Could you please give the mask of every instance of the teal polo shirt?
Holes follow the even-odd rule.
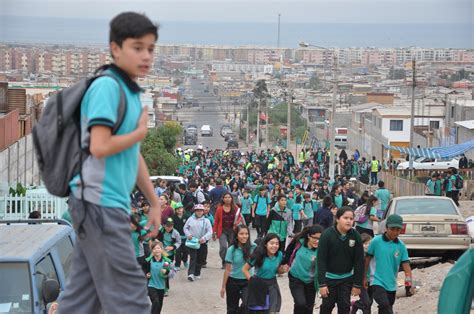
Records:
[[[271,199],[267,196],[263,196],[263,197],[259,194],[257,194],[254,198],[253,202],[256,204],[256,209],[255,211],[256,215],[262,216],[266,216],[267,214],[267,204],[268,206],[271,202]]]
[[[294,203],[292,207],[291,208],[293,215],[293,220],[301,220],[300,212],[303,208],[302,204],[300,203]]]
[[[378,199],[380,202],[380,209],[383,211],[385,211],[390,200],[390,193],[388,189],[383,188],[381,189],[377,189],[374,194]]]
[[[235,279],[246,279],[245,275],[243,274],[242,269],[246,262],[244,258],[243,252],[241,248],[239,247],[236,248],[233,244],[232,246],[228,248],[225,258],[225,262],[232,265],[230,274],[229,276]],[[252,243],[250,252],[252,253],[257,246],[253,243]],[[251,276],[253,276],[253,270],[251,270]]]
[[[303,244],[296,252],[290,271],[290,274],[294,277],[304,282],[305,283],[309,283],[313,282],[317,273],[317,248],[313,249],[310,249]]]
[[[131,210],[130,205],[130,195],[136,183],[139,162],[140,144],[136,143],[128,148],[116,154],[104,158],[98,159],[91,155],[87,157],[83,165],[84,199],[98,206],[123,209],[129,214]],[[95,80],[84,95],[81,105],[81,118],[82,148],[90,145],[90,131],[93,126],[100,125],[112,128],[117,121],[118,109],[120,97],[120,91],[118,83],[111,77],[102,77]],[[136,129],[142,110],[140,99],[140,88],[119,67],[113,66],[105,72],[112,75],[118,79],[126,97],[127,109],[122,124],[115,135],[122,135],[128,134]],[[72,192],[76,198],[81,198],[82,185],[79,173],[69,183]]]
[[[242,197],[240,198],[241,206],[241,213],[244,214],[250,214],[251,212],[251,207],[253,203],[253,201],[251,197],[250,196],[246,198]]]
[[[314,214],[317,210],[317,204],[312,200],[309,202],[303,202],[303,208],[305,216],[309,219],[314,217]]]
[[[164,290],[166,287],[166,276],[161,275],[161,270],[163,269],[164,265],[164,261],[163,257],[160,261],[156,261],[154,257],[150,262],[150,272],[151,276],[149,281],[148,286],[159,290]]]
[[[397,287],[397,283],[396,280],[400,264],[404,262],[409,262],[408,252],[406,246],[399,238],[394,241],[390,241],[385,235],[377,235],[371,242],[368,249],[367,255],[372,256],[370,263],[370,286],[375,285],[383,287],[387,291],[396,291]]]
[[[260,268],[256,269],[256,276],[263,279],[271,279],[275,278],[279,267],[282,261],[283,257],[282,251],[278,251],[277,255],[275,255],[271,257],[266,256],[262,265]],[[255,266],[255,260],[251,260],[248,265]]]

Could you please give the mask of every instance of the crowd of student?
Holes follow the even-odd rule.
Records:
[[[258,153],[198,150],[194,152],[177,151],[183,161],[176,173],[186,178],[186,184],[175,185],[159,179],[154,190],[162,203],[162,226],[157,239],[146,239],[143,227],[147,222],[148,203],[139,192],[132,195],[132,235],[137,260],[149,281],[149,295],[153,305],[153,313],[160,313],[164,297],[170,288],[169,278],[182,269],[187,269],[187,277],[190,282],[201,279],[202,269],[206,267],[209,241],[214,240],[219,242],[219,254],[224,272],[220,296],[227,298],[227,313],[241,313],[259,311],[274,313],[280,311],[282,300],[276,277],[288,272],[290,290],[294,300],[294,313],[312,313],[317,292],[322,298],[321,313],[331,313],[336,303],[341,313],[355,312],[358,308],[368,313],[373,299],[378,303],[381,313],[391,313],[396,288],[395,279],[399,264],[403,265],[407,278],[407,287],[411,287],[407,252],[403,243],[397,239],[402,224],[400,216],[389,216],[387,222],[387,233],[374,237],[373,223],[382,217],[391,195],[375,173],[372,177],[379,188],[372,193],[365,191],[360,197],[355,193],[351,181],[352,175],[368,176],[381,170],[375,158],[369,163],[353,156],[349,160],[340,155],[339,166],[344,172],[347,167],[362,169],[343,175],[336,175],[334,180],[328,180],[329,153],[323,150],[312,152],[308,150],[296,161],[290,152],[269,150]],[[252,242],[250,228],[256,228],[257,238]],[[351,296],[360,295],[360,301],[350,304]],[[364,244],[366,248],[364,263]],[[367,168],[358,166],[366,164]]]

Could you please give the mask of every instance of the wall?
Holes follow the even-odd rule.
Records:
[[[1,117],[0,118],[0,151],[1,151],[15,142],[19,139],[19,110],[15,110]]]
[[[34,153],[32,134],[27,136],[22,138],[8,147],[0,153],[0,184],[16,185],[19,182],[24,185],[40,185],[39,172]]]
[[[409,142],[410,138],[410,119],[396,118],[383,118],[382,121],[382,126],[381,131],[385,138],[386,137],[390,142],[394,141],[399,142]],[[403,130],[401,131],[390,131],[390,120],[402,120],[403,122]]]

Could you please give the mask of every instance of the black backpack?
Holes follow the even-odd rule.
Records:
[[[120,89],[120,100],[118,111],[117,121],[112,131],[114,135],[117,132],[123,121],[126,111],[126,101],[125,94],[117,78],[111,75],[96,72],[93,77],[82,79],[73,85],[62,90],[48,99],[43,114],[33,129],[32,133],[34,146],[40,174],[43,182],[46,188],[50,194],[60,197],[67,197],[70,193],[69,183],[75,175],[82,172],[82,164],[89,154],[89,150],[81,148],[81,139],[80,110],[83,97],[90,86],[97,78],[104,76],[110,77],[117,81]],[[98,70],[105,70],[105,66]]]
[[[460,190],[463,189],[464,185],[464,181],[462,176],[458,174],[456,174],[455,177],[455,181],[454,185],[456,189]]]

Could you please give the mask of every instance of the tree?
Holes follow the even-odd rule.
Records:
[[[312,76],[309,81],[309,88],[313,90],[317,90],[320,89],[320,81],[318,77],[316,76]]]
[[[150,130],[141,145],[141,152],[144,158],[150,173],[150,175],[171,175],[175,173],[179,163],[179,159],[174,154],[174,149],[177,141],[177,137],[181,132],[181,128],[175,121],[171,121],[158,129]]]
[[[405,79],[406,77],[406,73],[405,69],[401,68],[402,69],[396,69],[393,67],[391,67],[388,74],[387,79],[392,79],[396,80]]]

